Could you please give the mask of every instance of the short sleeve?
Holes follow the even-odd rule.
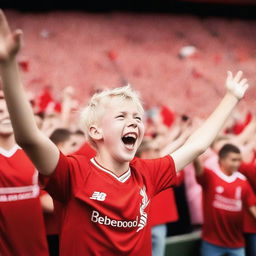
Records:
[[[249,208],[254,205],[256,205],[256,196],[253,191],[249,183],[247,182],[246,182],[244,187],[243,194],[243,201],[246,207]]]
[[[254,165],[250,163],[242,163],[239,168],[239,172],[240,172],[247,177],[251,175],[251,174],[256,172],[256,169]]]
[[[200,175],[196,175],[196,179],[199,185],[200,184],[203,188],[207,188],[209,183],[210,178],[211,180],[211,175],[212,171],[207,168],[204,168],[203,173]]]
[[[149,160],[136,158],[136,162],[140,161],[139,162],[139,167],[146,176],[149,177],[150,181],[153,186],[153,195],[155,195],[166,189],[175,185],[176,185],[176,171],[174,162],[171,156],[164,156],[166,157],[155,159],[151,159]]]
[[[70,189],[71,191],[70,184],[71,186],[70,177],[70,158],[64,155],[60,152],[60,154],[58,162],[56,168],[53,173],[49,176],[39,174],[39,179],[40,183],[47,192],[56,200],[63,202],[67,201],[70,196]]]

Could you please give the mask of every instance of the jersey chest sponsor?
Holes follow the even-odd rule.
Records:
[[[15,187],[6,187],[0,188],[0,202],[5,202],[16,201],[34,198],[38,197],[39,193],[39,187],[36,183],[36,185],[25,186]]]
[[[98,224],[103,225],[122,228],[131,228],[138,227],[136,231],[137,233],[145,227],[147,223],[147,219],[148,215],[145,211],[150,201],[148,198],[145,187],[144,187],[142,188],[141,188],[139,193],[142,198],[142,200],[139,206],[139,214],[141,215],[137,215],[135,219],[131,220],[122,220],[112,219],[105,215],[101,215],[98,211],[94,210],[92,212],[91,217],[91,221]],[[94,192],[90,199],[101,201],[105,200],[107,195],[105,193],[101,192]]]
[[[240,186],[236,187],[235,191],[234,192],[234,196],[233,198],[223,195],[223,194],[225,191],[223,187],[222,186],[218,186],[215,188],[216,194],[215,192],[213,203],[213,207],[224,210],[234,212],[240,212],[242,209],[242,202],[241,197],[242,189]]]
[[[91,217],[91,221],[99,224],[108,226],[117,227],[122,227],[127,228],[137,227],[138,225],[138,215],[135,220],[125,221],[113,219],[111,219],[107,216],[101,216],[99,212],[97,211],[93,211]]]

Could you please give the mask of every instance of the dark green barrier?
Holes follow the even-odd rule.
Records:
[[[176,236],[167,238],[166,245],[166,256],[200,256],[200,250],[201,234],[200,230],[189,234]]]

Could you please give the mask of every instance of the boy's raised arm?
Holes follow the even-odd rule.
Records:
[[[16,142],[23,148],[39,171],[44,174],[51,174],[54,170],[57,164],[59,157],[59,150],[37,127],[34,118],[33,112],[29,102],[26,97],[20,78],[16,57],[20,48],[22,30],[17,30],[12,32],[9,27],[8,23],[1,9],[0,12],[0,75],[3,85],[3,89],[11,120],[14,131]]]
[[[223,126],[225,122],[234,108],[236,106],[240,99],[242,99],[248,87],[247,79],[241,79],[243,73],[240,71],[233,77],[232,73],[229,70],[228,75],[226,82],[227,92],[223,99],[214,111],[203,124],[203,125],[194,132],[188,139],[184,145],[174,152],[171,155],[174,160],[177,171],[181,170],[188,164],[201,154],[208,148],[215,138]]]

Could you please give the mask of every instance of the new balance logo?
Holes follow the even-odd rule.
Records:
[[[91,199],[100,201],[104,201],[105,200],[107,195],[106,194],[106,193],[95,191],[90,198]]]

